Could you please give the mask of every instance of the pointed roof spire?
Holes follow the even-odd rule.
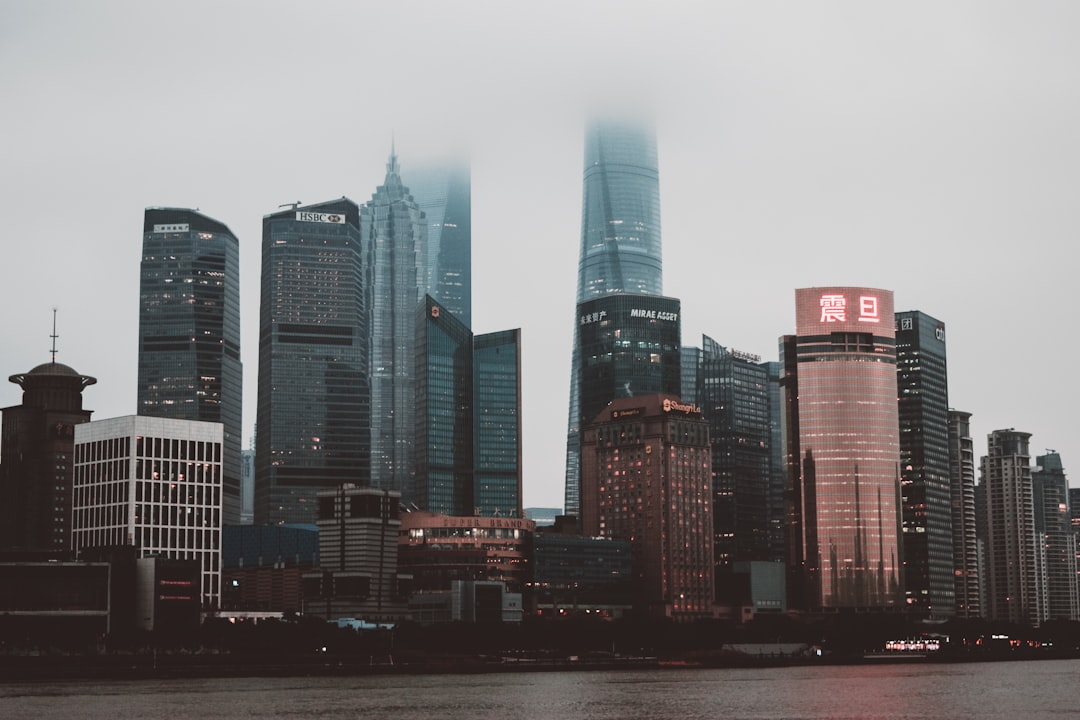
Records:
[[[392,132],[392,140],[391,151],[388,163],[387,164],[387,175],[399,175],[396,152],[395,139]]]
[[[56,341],[58,337],[56,330],[57,308],[53,306],[53,331],[50,336],[52,340],[51,355],[51,362],[55,365],[57,352]]]

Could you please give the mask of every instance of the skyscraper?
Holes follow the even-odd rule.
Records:
[[[473,512],[474,438],[473,413],[473,370],[472,333],[466,326],[446,311],[428,295],[416,311],[416,441],[415,482],[407,495],[408,501],[422,510],[448,515],[466,516]]]
[[[903,550],[906,601],[909,609],[933,617],[952,616],[955,611],[955,598],[951,495],[950,490],[948,404],[945,328],[943,323],[918,310],[895,313],[902,510]]]
[[[0,550],[65,553],[71,549],[71,477],[74,454],[74,426],[89,422],[92,411],[82,408],[82,390],[96,382],[95,378],[82,375],[66,365],[55,363],[55,354],[52,362],[40,365],[27,372],[10,376],[9,380],[23,388],[22,405],[4,408],[0,433],[0,530]]]
[[[661,235],[658,168],[655,134],[651,128],[624,123],[596,123],[587,129],[584,161],[582,228],[577,291],[577,303],[620,292],[660,295],[662,291]],[[580,429],[583,420],[579,392],[580,345],[576,325],[572,353],[564,513],[579,513]]]
[[[981,459],[982,502],[979,511],[984,515],[980,525],[984,533],[983,541],[986,556],[984,581],[986,600],[984,615],[987,619],[1036,625],[1043,619],[1039,590],[1039,556],[1035,524],[1034,502],[1029,450],[1030,433],[1003,428],[988,435],[988,454]]]
[[[585,535],[625,540],[631,542],[634,606],[642,613],[681,620],[710,617],[714,600],[709,432],[697,406],[681,403],[676,395],[657,394],[615,399],[582,428],[582,527]]]
[[[429,295],[418,309],[416,344],[416,472],[410,503],[425,511],[454,516],[521,517],[521,509],[520,329],[475,335]]]
[[[978,550],[975,487],[975,467],[973,443],[970,433],[970,413],[957,410],[948,410],[949,436],[950,487],[951,501],[955,603],[956,615],[962,618],[975,618],[982,616],[981,593],[981,579]]]
[[[140,276],[139,352],[137,398],[138,415],[222,423],[224,427],[224,448],[223,511],[227,523],[240,521],[242,390],[242,368],[240,352],[239,242],[227,226],[194,210],[178,208],[147,208],[144,217],[143,244]]]
[[[806,596],[802,602],[811,608],[886,607],[898,605],[901,591],[901,564],[899,488],[899,446],[896,391],[896,362],[892,291],[859,287],[827,287],[796,290],[796,336],[785,344],[785,403],[790,403],[787,447],[795,481],[792,529],[798,533],[793,561],[804,571]]]
[[[408,173],[408,186],[418,206],[426,218],[427,226],[428,268],[423,282],[426,290],[439,304],[467,327],[472,327],[471,306],[471,187],[469,166],[462,161],[436,166],[419,168]]]
[[[371,484],[377,487],[401,492],[406,503],[414,481],[415,401],[415,327],[418,304],[423,300],[428,269],[427,230],[423,213],[402,181],[396,155],[392,150],[383,186],[379,186],[369,202],[361,208],[361,231],[372,262],[369,312],[371,345],[370,368],[371,396]]]
[[[1041,552],[1043,568],[1041,575],[1045,583],[1045,591],[1043,595],[1043,614],[1046,619],[1080,620],[1080,598],[1078,594],[1077,579],[1076,546],[1072,531],[1068,482],[1059,453],[1048,450],[1046,455],[1036,457],[1036,465],[1032,473],[1034,495],[1035,527],[1041,541]]]
[[[474,513],[484,516],[523,517],[522,495],[521,329],[511,329],[476,335],[473,342],[474,432],[474,460],[475,466],[473,499]]]
[[[254,517],[257,523],[312,523],[317,517],[316,493],[346,483],[367,484],[369,477],[370,447],[370,392],[368,380],[368,316],[366,310],[369,266],[365,256],[358,205],[350,200],[342,199],[277,212],[263,217],[262,272],[255,477]]]

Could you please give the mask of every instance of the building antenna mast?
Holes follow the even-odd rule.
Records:
[[[53,324],[52,333],[50,336],[52,340],[51,355],[52,364],[55,364],[57,351],[56,342],[58,336],[56,332],[56,327],[57,309],[54,305],[52,309],[53,313]]]

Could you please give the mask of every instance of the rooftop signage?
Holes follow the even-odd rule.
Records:
[[[172,223],[170,224],[155,224],[153,227],[153,233],[190,232],[190,225],[187,223]]]
[[[700,413],[700,408],[695,404],[685,404],[669,398],[665,398],[663,401],[663,410],[665,413],[678,412],[686,414],[695,413]]]
[[[836,286],[796,289],[796,317],[797,335],[815,335],[823,333],[844,332],[871,333],[875,335],[892,336],[895,331],[892,291],[872,288]]]
[[[304,211],[296,211],[296,221],[305,222],[339,224],[345,224],[345,216],[341,213],[323,213]]]

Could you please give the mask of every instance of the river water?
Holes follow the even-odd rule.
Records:
[[[67,718],[118,720],[125,718],[223,720],[234,718],[349,718],[423,720],[498,718],[502,720],[669,720],[723,719],[878,720],[961,718],[1031,720],[1080,718],[1080,660],[962,664],[824,666],[758,669],[676,669],[567,672],[500,673],[477,675],[403,675],[348,677],[238,678],[0,684],[0,719]]]

